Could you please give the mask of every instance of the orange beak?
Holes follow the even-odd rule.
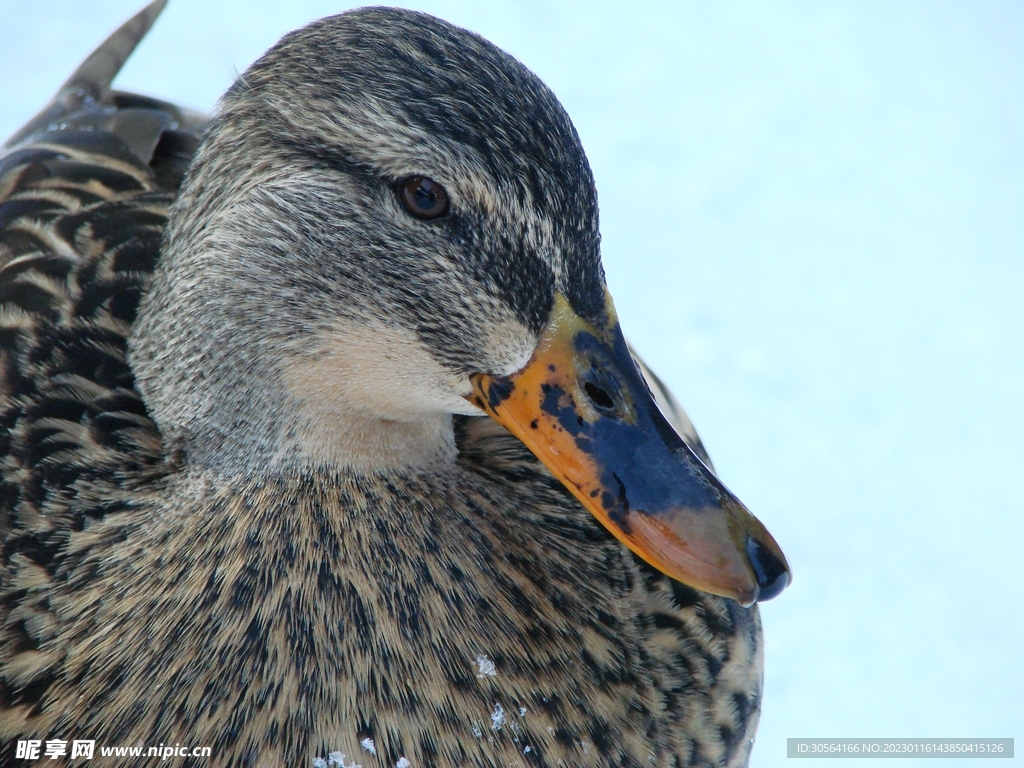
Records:
[[[734,599],[745,605],[777,596],[792,579],[784,554],[768,531],[695,455],[662,415],[629,352],[608,295],[606,321],[600,328],[580,318],[561,294],[557,294],[552,316],[528,365],[509,377],[474,374],[471,401],[516,435],[614,536],[642,559],[669,576],[695,588]]]

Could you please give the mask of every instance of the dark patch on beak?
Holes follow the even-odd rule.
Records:
[[[520,438],[608,530],[640,557],[668,575],[691,586],[748,604],[776,596],[792,581],[784,554],[766,529],[693,453],[660,411],[631,356],[608,297],[607,326],[598,328],[576,315],[560,294],[535,354],[525,368],[509,377],[474,376],[472,401]]]

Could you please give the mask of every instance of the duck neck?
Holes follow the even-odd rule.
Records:
[[[429,414],[417,419],[393,420],[337,412],[330,402],[303,401],[296,424],[267,464],[273,470],[307,472],[316,468],[353,475],[403,473],[454,463],[457,453],[450,414]]]

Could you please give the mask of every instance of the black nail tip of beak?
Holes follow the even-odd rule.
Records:
[[[776,598],[788,585],[790,580],[787,568],[781,561],[752,538],[748,538],[746,548],[749,560],[757,580],[758,586],[757,602],[762,602]]]

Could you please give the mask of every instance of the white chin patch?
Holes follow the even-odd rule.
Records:
[[[284,357],[280,363],[284,381],[295,411],[290,418],[298,452],[322,463],[376,466],[421,464],[441,455],[454,455],[449,414],[484,415],[465,398],[472,390],[469,378],[451,375],[410,331],[380,324],[352,324],[321,334],[315,343]],[[519,323],[501,323],[490,329],[487,347],[492,372],[506,376],[519,370],[529,361],[536,343]]]
[[[319,335],[316,343],[285,360],[282,368],[288,392],[301,404],[304,411],[330,413],[334,419],[349,413],[362,419],[375,418],[390,421],[415,420],[427,414],[441,414],[463,408],[462,396],[470,393],[470,382],[458,380],[439,364],[413,333],[404,329],[376,324],[352,324]]]

